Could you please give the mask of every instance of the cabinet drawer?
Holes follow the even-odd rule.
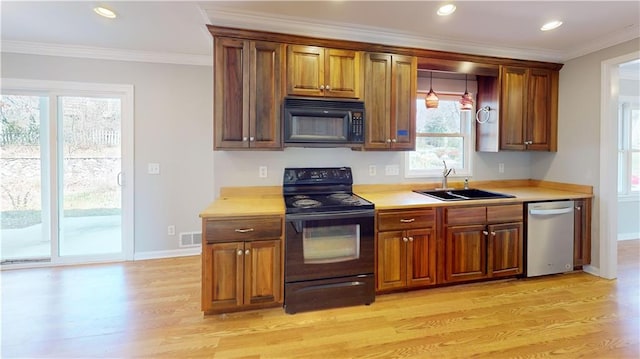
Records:
[[[487,221],[491,223],[496,222],[519,222],[523,221],[523,208],[522,204],[515,204],[513,205],[507,205],[493,206],[487,207]]]
[[[454,225],[461,224],[465,225],[476,224],[484,224],[486,221],[486,211],[487,207],[468,207],[464,208],[445,208],[445,223],[449,225]]]
[[[281,238],[282,232],[282,222],[280,217],[274,216],[270,217],[249,217],[240,219],[224,220],[206,220],[205,225],[205,238],[208,243],[216,242],[247,241],[273,239],[277,239]]]
[[[435,209],[426,209],[424,210],[389,212],[380,212],[378,215],[378,231],[399,230],[403,230],[430,227],[435,224]]]

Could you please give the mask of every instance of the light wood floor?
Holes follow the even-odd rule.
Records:
[[[639,358],[640,353],[640,240],[620,242],[619,278],[610,282],[581,272],[547,277],[450,287],[379,296],[371,306],[362,306],[287,315],[281,308],[204,317],[200,311],[200,257],[193,257],[99,265],[6,271],[2,272],[2,357],[116,357],[181,358],[194,357],[227,358],[530,358],[558,357],[563,358]]]

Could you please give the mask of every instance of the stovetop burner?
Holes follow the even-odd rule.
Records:
[[[309,208],[318,207],[322,205],[323,204],[319,201],[312,199],[305,198],[301,199],[297,199],[296,201],[295,197],[292,203],[292,206],[298,208]]]

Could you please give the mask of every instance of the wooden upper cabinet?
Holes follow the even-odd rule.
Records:
[[[361,73],[361,52],[357,51],[334,49],[313,46],[295,45],[289,45],[287,52],[287,95],[350,98],[360,98],[360,92],[362,78]]]
[[[415,128],[417,85],[417,57],[409,56],[375,53],[366,53],[365,58],[365,94],[366,128],[365,149],[374,150],[415,150]]]
[[[547,69],[543,69],[503,66],[500,73],[501,88],[500,103],[500,150],[526,150],[557,151],[557,106],[558,72]]]
[[[281,104],[284,92],[283,84],[284,66],[284,44],[279,43],[216,37],[215,42],[214,67],[214,149],[282,149],[282,143],[280,126],[281,118]]]

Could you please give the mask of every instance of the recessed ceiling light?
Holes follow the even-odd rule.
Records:
[[[440,16],[447,16],[451,14],[456,11],[456,6],[452,4],[447,4],[442,6],[438,9],[437,14]]]
[[[96,7],[93,9],[98,15],[111,19],[116,18],[116,13],[111,10],[104,7],[102,7],[98,6],[100,7]]]
[[[554,20],[543,25],[540,29],[542,31],[547,31],[555,29],[562,25],[563,23],[562,21]]]

